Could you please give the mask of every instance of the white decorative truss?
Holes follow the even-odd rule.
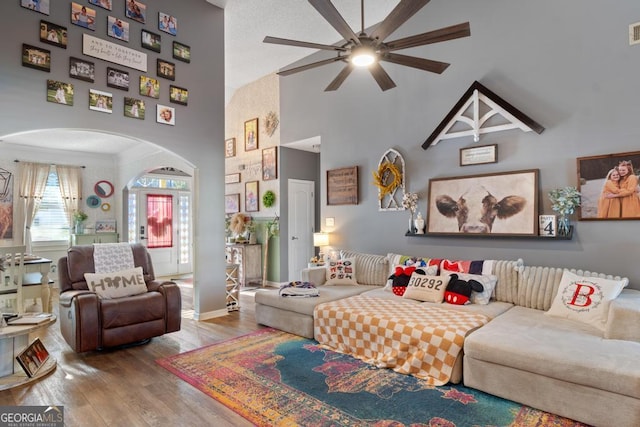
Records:
[[[405,162],[401,154],[396,149],[388,149],[381,158],[377,167],[387,162],[395,166],[401,174],[401,184],[392,190],[390,194],[386,194],[383,198],[379,198],[379,211],[396,211],[405,210],[402,204],[402,200],[405,192],[405,184],[406,180],[405,167]],[[389,177],[382,176],[382,182],[387,185]],[[380,190],[378,192],[380,195]]]
[[[444,140],[468,136],[473,136],[474,142],[478,142],[481,134],[514,129],[519,129],[525,132],[534,131],[539,134],[545,131],[543,127],[481,84],[475,81],[436,129],[422,145],[425,150],[430,146]]]

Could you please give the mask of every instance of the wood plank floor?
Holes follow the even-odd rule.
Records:
[[[39,336],[52,356],[57,360],[57,368],[52,374],[34,383],[0,392],[0,406],[15,405],[64,405],[65,426],[215,426],[252,426],[250,422],[167,371],[155,363],[156,359],[180,353],[253,331],[262,327],[255,324],[253,294],[242,292],[240,298],[241,310],[224,317],[198,322],[183,316],[181,331],[154,338],[149,344],[118,350],[75,354],[63,339],[57,323],[40,333],[30,336],[31,340]],[[183,287],[186,298],[183,305],[185,315],[189,317],[189,310],[192,306],[188,287]],[[57,292],[54,296],[54,311],[57,316]]]

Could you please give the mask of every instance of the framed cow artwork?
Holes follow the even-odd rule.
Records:
[[[427,234],[478,236],[536,236],[538,232],[538,169],[446,178],[435,178],[430,180],[427,213]]]

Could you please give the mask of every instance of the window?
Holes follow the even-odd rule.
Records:
[[[70,227],[64,207],[59,185],[57,172],[55,166],[51,166],[43,198],[31,225],[31,230],[32,242],[68,241],[70,236]]]

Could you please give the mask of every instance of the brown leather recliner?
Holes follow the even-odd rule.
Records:
[[[163,334],[180,330],[181,320],[181,297],[179,287],[173,282],[155,280],[151,259],[146,247],[140,244],[132,244],[135,267],[142,267],[148,292],[136,295],[113,299],[100,299],[96,293],[89,290],[83,274],[95,272],[93,254],[94,249],[93,245],[74,246],[69,249],[66,256],[58,260],[58,272],[60,291],[59,306],[60,326],[63,337],[76,353],[120,346],[144,341]]]

